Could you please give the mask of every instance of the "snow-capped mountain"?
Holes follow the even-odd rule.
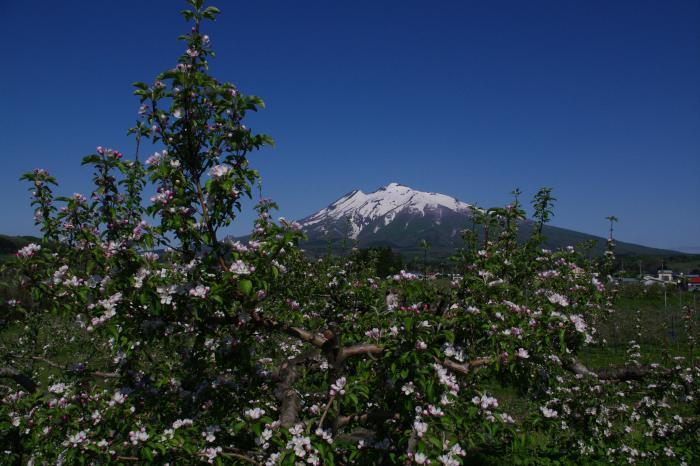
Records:
[[[434,257],[447,257],[463,246],[461,231],[473,227],[470,205],[445,194],[419,191],[397,183],[391,183],[369,193],[355,190],[341,197],[325,208],[299,221],[308,238],[301,247],[313,254],[322,254],[330,250],[340,253],[343,244],[349,246],[348,240],[361,247],[388,246],[394,250],[408,256],[421,255],[423,251],[420,246],[421,239],[431,244],[431,252]],[[555,248],[578,244],[592,240],[595,245],[592,252],[601,254],[607,241],[603,238],[571,230],[546,225],[543,232],[546,238],[544,247]],[[617,254],[655,254],[669,252],[621,242],[617,242]],[[526,219],[520,224],[519,237],[523,241],[531,234],[533,223]]]
[[[447,212],[468,216],[471,206],[452,197],[443,194],[413,190],[409,187],[394,182],[367,194],[360,190],[354,190],[337,200],[327,207],[300,221],[306,231],[324,234],[342,233],[355,240],[369,228],[374,234],[398,219],[405,219],[406,215],[430,218],[437,226]],[[403,227],[408,228],[410,220]]]
[[[462,242],[460,232],[471,225],[470,205],[445,194],[419,191],[398,183],[391,183],[369,193],[355,190],[343,196],[325,208],[299,221],[308,238],[303,247],[311,252],[320,253],[328,250],[329,245],[335,250],[348,239],[362,247],[385,246],[409,255],[421,253],[420,240],[426,240],[437,249],[454,251]]]

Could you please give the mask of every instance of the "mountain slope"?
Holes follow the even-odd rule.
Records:
[[[299,221],[309,239],[302,245],[307,251],[318,254],[326,252],[329,248],[338,251],[344,242],[357,243],[360,247],[387,246],[403,254],[411,256],[423,253],[418,243],[423,239],[431,243],[431,254],[437,257],[446,257],[462,246],[461,230],[472,228],[470,205],[443,194],[418,191],[397,183],[391,183],[371,193],[355,190],[343,196],[325,208]],[[606,243],[605,238],[553,226],[545,226],[543,235],[547,238],[544,247],[553,248],[575,245],[588,241],[594,241],[593,253],[602,253]],[[617,241],[617,253],[623,255],[674,255],[678,252],[658,249]],[[520,238],[525,240],[532,231],[533,223],[526,219],[520,226]]]

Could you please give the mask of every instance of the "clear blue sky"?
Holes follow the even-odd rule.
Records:
[[[266,100],[268,108],[249,122],[250,127],[273,135],[278,147],[253,156],[253,165],[262,171],[265,193],[281,203],[280,214],[292,219],[309,215],[355,187],[368,191],[395,180],[420,190],[437,191],[485,206],[507,203],[511,189],[519,186],[529,198],[539,186],[552,186],[558,199],[554,224],[604,236],[607,214],[619,216],[618,238],[653,246],[700,250],[700,4],[697,0],[617,1],[494,1],[260,0],[244,2],[221,0],[213,3],[224,11],[216,23],[206,27],[218,56],[212,64],[212,74]],[[187,30],[178,1],[0,1],[3,34],[0,79],[0,233],[34,233],[26,187],[16,181],[23,171],[45,167],[61,180],[64,194],[88,191],[89,172],[79,166],[80,158],[102,144],[133,155],[133,141],[124,134],[136,117],[138,104],[130,85],[135,80],[150,81],[160,71],[173,66],[183,47],[176,37]],[[233,233],[248,232],[252,216],[245,216]]]

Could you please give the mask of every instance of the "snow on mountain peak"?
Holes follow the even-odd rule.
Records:
[[[459,201],[452,197],[438,193],[417,191],[395,182],[393,182],[367,194],[360,190],[355,190],[341,197],[329,206],[306,218],[301,221],[302,226],[307,227],[320,226],[325,223],[342,220],[349,221],[349,225],[352,229],[351,236],[356,239],[364,227],[378,219],[383,220],[383,225],[388,225],[399,213],[406,212],[414,214],[426,215],[429,211],[437,211],[442,208],[457,212],[470,212],[470,205]]]

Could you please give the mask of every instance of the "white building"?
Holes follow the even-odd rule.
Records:
[[[665,286],[666,284],[677,285],[677,281],[674,278],[672,270],[668,269],[659,269],[656,276],[650,275],[645,275],[642,280],[642,283],[646,286],[655,285],[660,285]]]

